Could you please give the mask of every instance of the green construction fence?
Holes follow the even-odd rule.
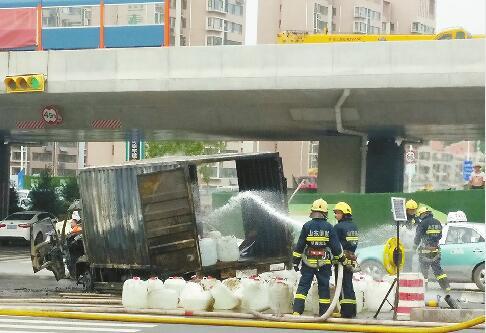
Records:
[[[330,205],[330,210],[338,201],[344,201],[351,205],[353,212],[353,218],[358,223],[361,231],[385,224],[393,223],[393,219],[391,211],[391,197],[403,197],[407,199],[413,199],[419,203],[428,205],[436,211],[436,215],[443,223],[448,212],[461,210],[465,212],[470,222],[474,222],[485,223],[485,194],[483,190],[459,190],[457,191],[441,191],[406,193],[371,193],[367,194],[351,193],[300,193],[296,195],[289,204],[290,215],[295,215],[306,216],[313,201],[319,198],[325,199]],[[212,196],[212,203],[213,209],[221,207],[227,203],[230,198],[239,192],[215,192]],[[226,227],[231,230],[236,225],[241,223],[241,212],[239,208],[227,214],[229,215],[224,219],[228,221]],[[329,219],[333,222],[333,214],[330,214]]]

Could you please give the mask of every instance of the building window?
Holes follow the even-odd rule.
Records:
[[[366,34],[367,32],[367,24],[363,22],[359,21],[355,21],[354,23],[353,30],[354,33],[359,33]]]
[[[181,35],[180,38],[180,45],[182,46],[186,46],[187,41],[185,36]]]
[[[243,16],[243,5],[239,4],[228,3],[227,6],[227,13],[230,14],[237,16]]]
[[[105,5],[105,25],[108,26],[141,25],[164,24],[164,6],[163,2],[158,2],[156,3],[134,4],[129,4]]]
[[[242,45],[242,42],[240,41],[235,41],[227,39],[224,41],[224,45]]]
[[[211,46],[217,45],[221,45],[223,44],[223,40],[222,37],[216,36],[207,36],[206,39],[206,45]]]
[[[21,152],[12,152],[11,156],[11,160],[16,161],[20,161],[21,159]]]
[[[154,17],[154,23],[157,24],[164,24],[164,4],[155,4]]]
[[[411,27],[411,31],[412,33],[423,34],[434,34],[435,30],[435,28],[426,25],[419,22],[413,22]]]
[[[225,21],[224,24],[225,28],[225,32],[235,33],[240,34],[242,34],[243,28],[244,27],[240,24],[234,23],[236,22]]]
[[[74,27],[78,27],[99,26],[99,6],[74,6],[72,7],[44,7],[42,11],[42,24],[44,28]]]
[[[45,162],[52,161],[52,154],[50,153],[32,153],[32,160],[34,161],[38,161]]]
[[[318,158],[319,142],[317,141],[312,141],[310,142],[309,157],[309,168],[318,168]]]
[[[336,7],[332,7],[332,15],[335,16],[337,15],[337,11]]]
[[[366,33],[373,34],[380,34],[380,28],[378,27],[372,26],[368,26],[368,32]]]
[[[327,20],[326,20],[328,13],[328,7],[315,3],[314,6],[314,16],[313,29],[314,33],[319,33],[326,32],[327,28]]]
[[[214,17],[207,17],[207,28],[208,30],[212,30],[223,31],[224,24],[224,20],[220,18]]]
[[[76,163],[77,157],[76,155],[60,154],[58,156],[58,160],[59,162],[68,163]]]
[[[377,11],[375,11],[369,8],[356,6],[355,8],[354,6],[354,17],[357,18],[363,18],[378,21],[382,20],[381,19],[381,13]]]
[[[207,5],[207,10],[210,11],[215,11],[224,13],[225,11],[225,1],[223,0],[208,0]]]

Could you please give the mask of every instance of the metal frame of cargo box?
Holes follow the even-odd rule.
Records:
[[[124,278],[123,274],[133,275],[145,271],[161,273],[167,276],[192,272],[208,273],[218,271],[228,275],[234,274],[234,270],[241,269],[256,268],[260,271],[269,269],[271,264],[281,263],[290,264],[291,252],[291,233],[288,227],[278,226],[275,221],[267,221],[274,228],[281,228],[280,239],[285,238],[286,247],[280,255],[257,258],[253,261],[248,261],[229,263],[219,263],[213,266],[187,271],[173,271],[160,269],[152,264],[147,244],[148,240],[145,230],[144,217],[139,189],[139,178],[148,175],[156,176],[161,171],[185,170],[184,174],[188,177],[186,183],[189,195],[186,199],[190,201],[191,214],[195,215],[195,205],[200,203],[193,200],[190,187],[191,179],[188,173],[195,172],[200,164],[232,161],[236,161],[239,188],[239,192],[252,190],[263,191],[271,191],[277,195],[280,209],[288,210],[286,181],[284,177],[281,159],[278,153],[254,153],[250,154],[227,154],[181,157],[168,157],[132,162],[122,165],[99,167],[89,167],[81,170],[79,177],[80,193],[82,198],[85,246],[92,270],[99,269],[98,276],[93,272],[95,281],[106,285]],[[200,264],[200,252],[196,240],[197,260]]]

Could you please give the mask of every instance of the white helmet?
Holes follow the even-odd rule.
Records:
[[[447,223],[451,223],[458,222],[457,213],[458,212],[449,212],[447,216]]]
[[[78,211],[73,211],[72,215],[72,219],[77,221],[78,223],[81,219],[81,218]]]
[[[466,214],[462,211],[457,211],[456,214],[457,222],[466,222],[468,221],[467,218]]]

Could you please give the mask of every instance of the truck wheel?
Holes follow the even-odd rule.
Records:
[[[478,266],[475,269],[473,273],[473,280],[474,282],[481,291],[485,291],[485,264],[483,263]]]
[[[84,290],[90,292],[88,291],[92,291],[94,287],[93,278],[91,271],[89,268],[87,268],[83,275],[82,280],[81,280],[83,284]]]

